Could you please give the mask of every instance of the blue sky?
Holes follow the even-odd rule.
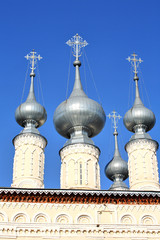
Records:
[[[83,0],[79,1],[71,0],[67,1],[63,0],[56,1],[50,0],[13,0],[1,1],[0,8],[0,76],[1,90],[0,97],[1,115],[0,162],[1,166],[0,171],[0,186],[10,187],[12,180],[12,172],[14,152],[14,148],[12,144],[12,140],[22,129],[16,122],[14,116],[15,111],[21,102],[21,100],[27,67],[27,60],[23,57],[34,48],[43,58],[39,64],[40,79],[42,87],[45,106],[48,116],[47,122],[38,130],[48,139],[48,145],[45,152],[46,157],[45,164],[45,188],[59,188],[59,184],[60,160],[58,152],[63,146],[66,140],[55,131],[53,124],[53,114],[56,108],[66,98],[66,93],[68,74],[70,55],[70,48],[64,43],[78,32],[89,44],[85,49],[92,73],[92,75],[89,70],[86,59],[82,56],[81,78],[85,91],[87,85],[87,93],[90,98],[99,101],[92,79],[93,74],[101,101],[103,107],[107,116],[112,110],[116,110],[122,117],[132,105],[134,97],[134,81],[133,83],[130,64],[125,60],[131,53],[136,52],[144,61],[141,65],[139,82],[141,95],[145,106],[150,107],[155,114],[157,121],[155,127],[150,132],[151,137],[160,143],[160,111],[159,107],[160,99],[160,13],[160,0],[101,0],[97,1],[93,0]],[[101,133],[93,139],[95,143],[101,150],[100,162],[101,172],[101,183],[102,189],[108,189],[111,183],[104,175],[104,167],[112,157],[114,149],[114,144],[112,134],[111,122],[107,118],[105,127]],[[127,155],[124,149],[124,145],[128,142],[132,134],[126,130],[121,119],[119,123],[119,144],[122,157],[127,161]],[[74,68],[71,64],[69,84],[69,94],[73,86],[74,78]],[[28,75],[23,101],[26,98],[29,88],[30,79]],[[43,104],[41,94],[39,99],[35,80],[36,96]],[[73,62],[75,58],[71,57],[71,63]],[[160,155],[158,151],[158,158],[160,161]],[[84,73],[84,65],[86,73]]]

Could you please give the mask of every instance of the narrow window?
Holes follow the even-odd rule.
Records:
[[[80,163],[80,185],[82,185],[82,163]]]

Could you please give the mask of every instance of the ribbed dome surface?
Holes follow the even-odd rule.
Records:
[[[132,108],[125,114],[124,119],[124,123],[127,129],[132,132],[135,132],[134,127],[137,125],[144,125],[146,127],[146,131],[148,131],[152,129],[155,124],[156,121],[154,113],[143,105],[142,102],[140,103],[139,104],[137,100],[136,102]]]
[[[58,132],[58,133],[67,138],[69,138],[69,130],[76,126],[82,126],[88,129],[89,133],[89,137],[92,137],[98,134],[102,129],[104,125],[105,121],[105,116],[104,112],[102,108],[98,103],[91,99],[85,96],[80,96],[76,97],[77,96],[69,98],[67,101],[65,101],[58,106],[54,114],[54,123],[55,127]]]

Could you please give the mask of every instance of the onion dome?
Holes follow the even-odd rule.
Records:
[[[101,105],[95,101],[87,97],[87,96],[83,90],[81,82],[80,77],[79,67],[81,66],[81,62],[79,60],[79,53],[76,49],[76,59],[73,64],[75,68],[75,81],[72,93],[68,99],[60,104],[55,111],[53,119],[55,127],[58,133],[64,137],[69,139],[65,145],[77,143],[86,143],[93,144],[93,142],[90,138],[95,136],[103,129],[105,122],[105,118],[106,120],[105,114]],[[82,38],[78,34],[73,37],[74,39],[67,42],[68,46],[70,43],[79,47],[83,47],[87,45],[86,41],[82,41]],[[78,49],[80,48],[75,48]]]
[[[133,107],[125,114],[123,121],[126,128],[130,131],[135,133],[132,137],[131,139],[144,138],[152,138],[146,132],[152,129],[155,124],[156,121],[154,113],[149,109],[145,107],[141,100],[139,92],[138,81],[139,79],[137,75],[137,71],[136,67],[134,71],[135,75],[134,78],[136,91],[135,92],[135,99]],[[140,59],[136,59],[135,56],[137,55],[133,54],[134,58],[133,59],[129,58],[131,60],[129,61],[134,61],[138,62],[138,61],[142,62],[142,60]]]
[[[120,116],[115,115],[116,112],[113,111],[113,115],[109,115],[109,116],[114,118],[114,126],[115,130],[113,134],[115,138],[115,147],[114,156],[110,162],[106,165],[105,169],[105,173],[108,178],[112,181],[115,182],[111,185],[110,190],[124,190],[128,189],[128,188],[124,182],[122,182],[128,178],[128,165],[126,161],[122,159],[119,151],[117,138],[118,134],[117,129],[116,130],[117,126],[115,125],[116,121],[116,118]]]
[[[34,79],[35,75],[34,70],[34,65],[36,58],[40,57],[38,54],[38,57],[37,57],[35,52],[34,51],[30,53],[34,55],[27,55],[27,56],[29,60],[29,56],[32,60],[32,70],[30,74],[31,80],[30,88],[28,96],[26,101],[19,106],[16,110],[15,114],[15,118],[17,122],[20,126],[24,127],[22,133],[29,133],[27,132],[39,134],[39,131],[36,129],[41,126],[45,123],[45,122],[47,118],[47,114],[45,108],[40,104],[36,101],[34,90]]]

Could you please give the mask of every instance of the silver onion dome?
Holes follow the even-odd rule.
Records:
[[[141,100],[139,92],[138,81],[139,79],[137,75],[138,72],[137,69],[140,63],[144,61],[140,58],[136,58],[137,56],[135,53],[126,59],[130,62],[133,67],[134,76],[135,86],[135,99],[133,107],[125,114],[123,121],[126,128],[130,131],[136,133],[132,136],[131,140],[141,138],[147,138],[151,139],[150,135],[147,133],[146,132],[152,129],[155,124],[156,121],[154,113],[152,111],[145,107]]]
[[[138,78],[137,74],[135,74],[134,81],[135,81],[136,89],[135,99],[133,107],[126,113],[123,120],[124,124],[129,131],[136,133],[135,138],[150,138],[149,134],[146,134],[146,132],[152,129],[155,124],[156,121],[154,113],[152,111],[145,107],[140,98],[139,92],[138,83],[139,78]]]
[[[117,136],[118,136],[117,127],[117,120],[121,118],[121,116],[120,115],[116,115],[116,113],[115,111],[111,112],[114,113],[111,115],[110,113],[108,116],[110,119],[111,117],[114,123],[114,129],[115,129],[113,134],[115,139],[115,146],[114,155],[111,161],[106,165],[105,169],[105,173],[108,178],[112,181],[115,182],[111,185],[110,190],[124,190],[128,189],[128,188],[124,182],[122,182],[128,178],[128,165],[126,161],[122,159],[119,150]]]
[[[60,104],[57,108],[54,113],[53,119],[54,125],[58,133],[64,137],[69,139],[65,144],[65,145],[77,143],[84,143],[93,144],[91,138],[97,135],[101,131],[104,126],[106,118],[102,106],[95,101],[87,97],[83,90],[80,78],[79,66],[80,68],[81,64],[78,58],[82,55],[81,48],[87,46],[88,44],[84,39],[77,34],[71,38],[72,39],[67,41],[67,45],[71,46],[73,51],[73,55],[77,58],[74,62],[75,72],[75,81],[72,93],[68,99]]]
[[[34,67],[35,60],[37,57],[40,61],[40,55],[36,56],[34,50],[30,53],[34,55],[27,55],[28,59],[31,58],[32,60],[32,70],[30,74],[31,80],[30,88],[28,96],[26,101],[19,106],[16,110],[15,114],[15,118],[17,122],[20,126],[24,127],[22,133],[28,132],[35,133],[39,134],[39,131],[36,129],[41,126],[45,123],[45,122],[47,118],[47,114],[45,108],[40,104],[36,101],[34,90],[34,76],[35,78]]]
[[[83,90],[80,78],[79,68],[81,64],[78,59],[74,61],[75,71],[75,81],[72,93],[68,99],[60,104],[55,111],[53,119],[55,127],[58,133],[64,137],[69,139],[66,144],[66,145],[74,143],[88,143],[93,144],[93,142],[90,138],[95,136],[103,129],[106,119],[105,114],[101,105],[95,101],[87,97]]]

